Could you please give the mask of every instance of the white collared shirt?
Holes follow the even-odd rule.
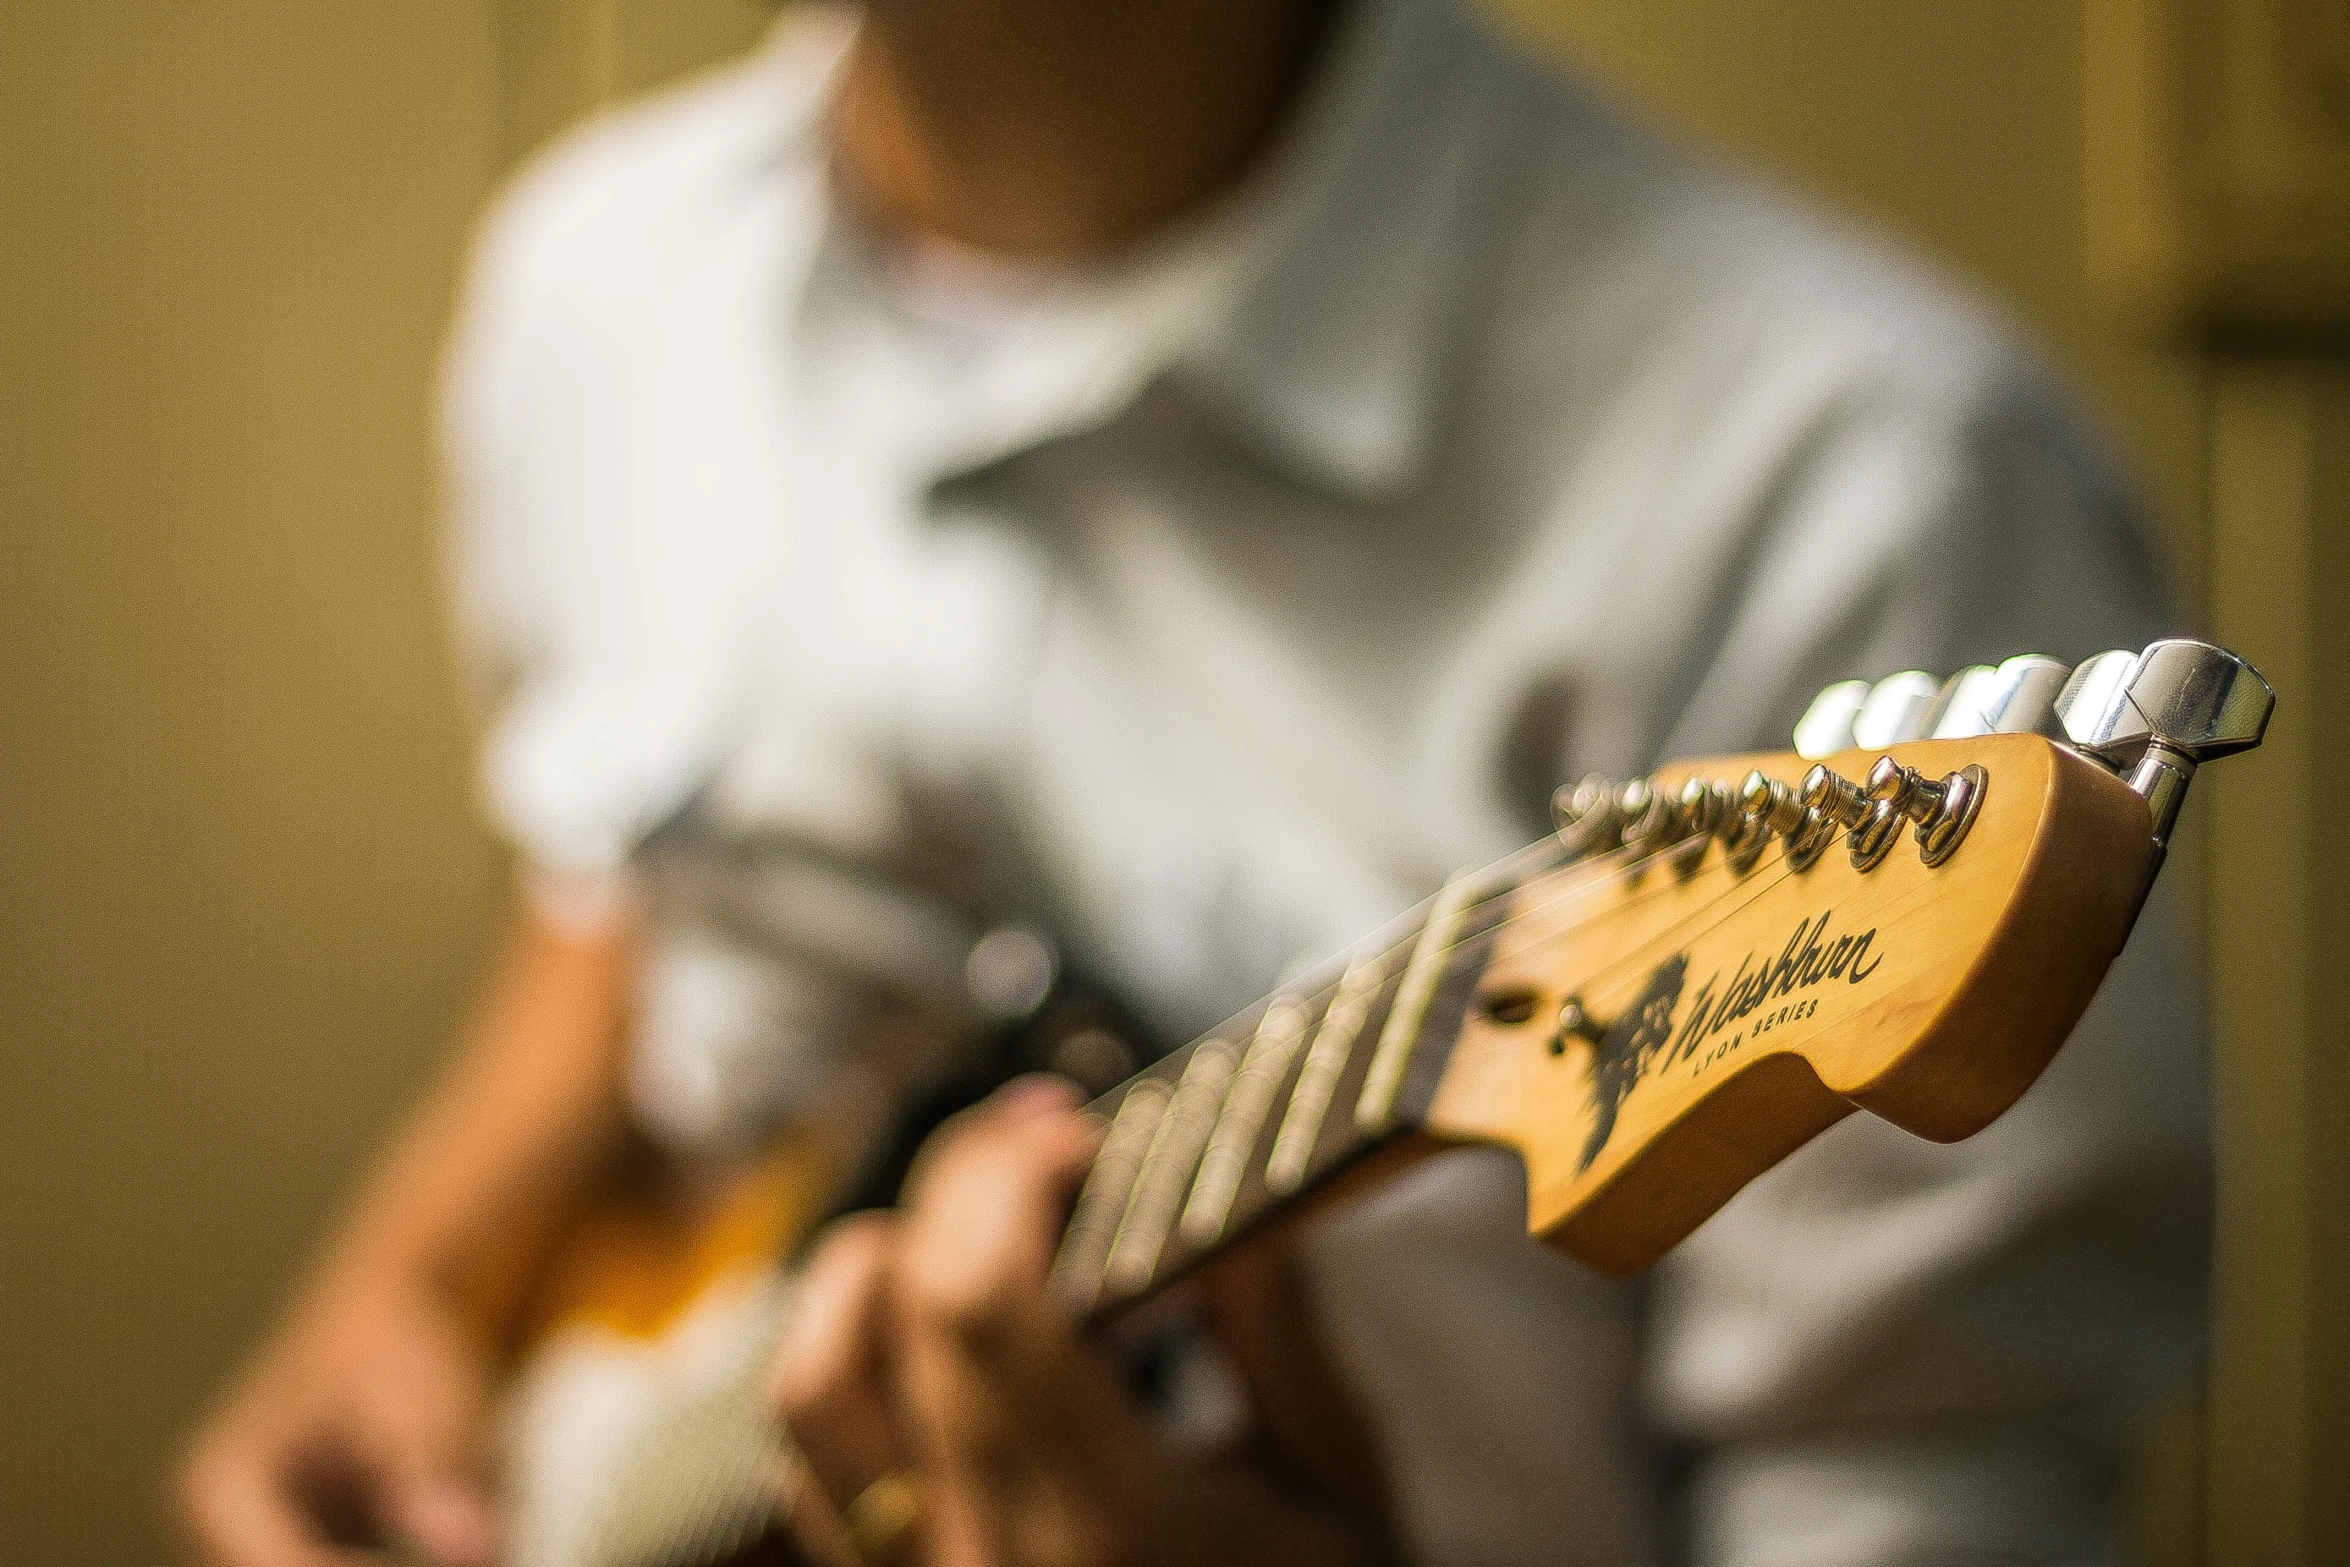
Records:
[[[584,127],[522,176],[486,226],[448,378],[460,623],[489,697],[484,787],[492,814],[546,878],[597,885],[674,852],[735,912],[661,902],[637,1072],[647,1118],[680,1137],[725,1136],[814,1093],[871,984],[856,954],[936,967],[960,902],[892,895],[940,836],[996,873],[985,889],[1041,913],[1172,1037],[1207,1026],[1470,864],[1534,836],[1550,786],[1587,768],[1629,775],[1662,756],[1780,744],[1810,691],[1835,678],[2141,643],[2168,627],[2129,503],[2057,394],[1993,319],[1774,194],[1701,167],[1432,0],[1378,0],[1353,13],[1290,127],[1242,191],[1112,267],[1066,276],[997,275],[967,258],[890,256],[832,199],[820,111],[850,21],[800,9],[743,65]],[[1490,1156],[1447,1159],[1325,1225],[1308,1243],[1318,1309],[1384,1441],[1406,1536],[1426,1561],[1874,1562],[1992,1554],[2067,1560],[2111,1553],[2117,1454],[2131,1413],[2196,1356],[2207,1156],[2194,1011],[2148,930],[2074,1044],[2007,1122],[1960,1148],[1933,1148],[1855,1116],[1747,1191],[1634,1291],[1523,1243],[1514,1168]]]

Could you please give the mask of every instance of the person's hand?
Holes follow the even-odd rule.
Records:
[[[177,1474],[176,1508],[199,1561],[210,1567],[381,1567],[384,1546],[442,1567],[493,1567],[494,1523],[476,1463],[485,1378],[482,1354],[428,1280],[384,1272],[322,1282],[301,1304],[197,1434]]]
[[[1103,1358],[1077,1334],[1048,1292],[1047,1273],[1070,1201],[1098,1136],[1057,1084],[1025,1080],[944,1128],[924,1151],[896,1216],[865,1216],[838,1224],[812,1254],[774,1371],[775,1400],[806,1466],[788,1510],[802,1548],[821,1562],[850,1564],[875,1555],[944,1567],[1068,1567],[1098,1563],[1348,1563],[1384,1559],[1376,1509],[1300,1480],[1316,1471],[1312,1461],[1249,1469],[1188,1461],[1164,1447]],[[911,1528],[895,1529],[883,1515],[905,1516],[913,1502]],[[1275,1434],[1301,1426],[1268,1420]]]

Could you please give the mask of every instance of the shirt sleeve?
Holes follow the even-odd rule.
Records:
[[[2211,1175],[2200,1015],[2166,895],[2157,896],[2076,1035],[2014,1109],[1978,1137],[1942,1147],[1856,1113],[1757,1181],[1653,1271],[1638,1381],[1649,1423],[1687,1456],[1677,1492],[1686,1559],[1710,1564],[1834,1566],[1938,1560],[2106,1560],[2117,1548],[2120,1491],[2151,1402],[2189,1377],[2200,1356]],[[1739,575],[1663,749],[1669,755],[1784,747],[1787,725],[1819,684],[1916,666],[1939,674],[2031,650],[2075,660],[2108,646],[2135,648],[2168,629],[2150,556],[2127,501],[2096,453],[2029,371],[1991,358],[1949,378],[1862,384],[1788,444],[1729,560]]]
[[[591,126],[529,169],[495,202],[479,231],[444,363],[441,409],[447,483],[444,561],[459,659],[481,728],[478,785],[491,824],[517,847],[555,912],[596,909],[645,835],[681,808],[709,774],[726,695],[721,664],[704,653],[690,617],[678,634],[659,619],[676,595],[658,591],[681,568],[660,560],[661,534],[632,513],[641,420],[632,404],[628,323],[646,312],[631,308],[631,256],[611,217],[622,203],[605,127]]]

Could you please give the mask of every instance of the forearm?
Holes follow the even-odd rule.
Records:
[[[526,908],[516,918],[448,1065],[382,1154],[314,1277],[314,1289],[390,1275],[431,1280],[492,1319],[503,1315],[554,1226],[622,1145],[621,1055],[628,1013],[633,933],[622,923],[586,936],[566,931]]]

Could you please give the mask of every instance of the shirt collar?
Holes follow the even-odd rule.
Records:
[[[1180,356],[1176,376],[1267,447],[1278,463],[1341,494],[1369,501],[1406,491],[1427,467],[1440,431],[1463,310],[1472,300],[1493,224],[1489,199],[1499,152],[1493,116],[1496,44],[1447,0],[1361,0],[1285,139],[1238,198],[1274,207],[1279,236],[1264,249],[1262,265]]]
[[[1408,490],[1429,463],[1440,430],[1461,314],[1471,300],[1492,222],[1488,198],[1502,145],[1492,108],[1507,73],[1496,69],[1502,48],[1450,0],[1357,0],[1307,85],[1289,124],[1242,185],[1209,210],[1077,282],[1090,310],[1124,310],[1133,327],[1122,352],[1072,383],[1072,396],[1047,415],[978,431],[937,454],[940,478],[1112,421],[1149,385],[1164,379],[1200,400],[1282,469],[1340,495],[1369,502]],[[820,6],[793,9],[776,28],[775,51],[799,64],[784,101],[786,139],[820,176],[831,76],[853,33],[853,12]]]

